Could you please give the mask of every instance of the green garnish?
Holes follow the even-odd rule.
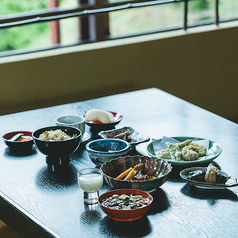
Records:
[[[124,198],[126,199],[122,199],[122,200],[124,204],[128,204],[130,202],[130,198],[128,197]]]
[[[12,141],[17,141],[22,135],[23,137],[23,133],[19,133],[15,135],[9,140]]]

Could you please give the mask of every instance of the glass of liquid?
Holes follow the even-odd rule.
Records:
[[[88,204],[94,204],[98,202],[99,193],[98,191],[101,187],[103,184],[103,176],[102,171],[96,168],[86,168],[81,170],[77,172],[78,179],[78,183],[80,187],[80,188],[84,190],[84,202]]]

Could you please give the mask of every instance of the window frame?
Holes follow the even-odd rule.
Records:
[[[215,6],[215,21],[209,21],[205,23],[189,25],[188,22],[188,5],[191,0],[144,0],[126,1],[113,3],[109,3],[108,0],[78,0],[78,8],[63,9],[56,4],[56,0],[50,0],[52,4],[53,8],[27,12],[19,13],[10,16],[7,15],[0,17],[0,30],[11,27],[44,22],[57,23],[59,20],[73,17],[78,17],[79,21],[79,39],[77,44],[74,45],[89,43],[115,39],[110,36],[109,27],[109,14],[110,12],[149,6],[165,4],[171,4],[180,2],[184,2],[184,8],[183,27],[167,29],[160,31],[149,32],[152,33],[156,33],[183,29],[185,31],[189,28],[205,25],[210,25],[214,24],[217,26],[222,22],[219,18],[219,0],[214,0]],[[67,47],[60,44],[59,30],[60,31],[59,25],[55,24],[55,29],[57,35],[56,40],[52,40],[52,47],[39,50],[18,50],[8,51],[0,53],[0,57],[4,56],[27,53],[58,48]],[[148,32],[146,33],[136,34],[120,37],[119,38],[131,37],[140,35],[149,34]],[[238,20],[236,19],[232,19],[227,21]]]

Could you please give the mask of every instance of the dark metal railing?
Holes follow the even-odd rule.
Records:
[[[36,23],[57,21],[63,19],[75,17],[79,17],[79,19],[85,19],[89,17],[93,16],[97,17],[101,15],[110,13],[110,12],[123,10],[128,9],[143,7],[158,5],[163,4],[171,4],[180,2],[184,2],[184,15],[183,26],[180,28],[169,29],[158,32],[161,32],[182,29],[186,30],[190,27],[193,27],[201,25],[214,24],[219,25],[220,21],[219,16],[219,0],[214,0],[215,6],[215,21],[210,21],[207,23],[203,23],[195,25],[188,25],[188,5],[191,0],[148,0],[150,1],[142,0],[128,1],[112,3],[102,0],[77,0],[82,3],[77,8],[67,9],[63,9],[59,7],[52,9],[47,9],[35,11],[27,12],[4,16],[0,17],[0,30],[12,27],[19,26]],[[98,41],[105,40],[109,39],[109,35],[103,32],[104,36],[97,37],[92,41]],[[78,43],[91,42],[90,38],[88,33],[85,33],[86,37],[82,37],[81,42]],[[95,31],[94,34],[98,34],[98,29],[92,29]],[[61,47],[61,45],[57,43],[56,47]],[[90,2],[94,2],[94,4],[90,4]],[[91,27],[88,24],[87,27]],[[82,31],[85,29],[81,29]]]
[[[52,10],[46,10],[38,11],[34,13],[28,12],[30,13],[16,14],[15,16],[11,17],[0,18],[0,29],[11,27],[18,26],[35,23],[39,23],[52,21],[75,17],[83,17],[91,15],[103,14],[115,11],[123,10],[132,8],[136,8],[156,5],[186,1],[189,0],[166,0],[146,1],[142,1],[136,0],[138,1],[128,1],[128,3],[122,2],[124,3],[108,3],[102,8],[96,8],[92,5],[88,5],[72,9],[63,10],[59,8]]]

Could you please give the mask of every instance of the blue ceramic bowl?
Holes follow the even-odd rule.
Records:
[[[100,166],[113,158],[121,156],[124,156],[130,151],[131,147],[129,143],[123,140],[119,139],[98,139],[90,142],[86,144],[86,149],[88,153],[91,160],[95,165]]]
[[[123,157],[119,157],[111,160],[107,162],[100,167],[103,172],[105,181],[107,182],[110,187],[120,189],[125,188],[142,190],[148,192],[152,192],[165,183],[169,174],[172,170],[172,165],[167,162],[161,159],[153,157],[141,156],[142,155],[128,156]],[[145,163],[146,174],[148,170],[153,170],[153,175],[157,178],[146,180],[135,180],[127,181],[115,178],[123,172],[131,167],[133,168],[136,164]]]

